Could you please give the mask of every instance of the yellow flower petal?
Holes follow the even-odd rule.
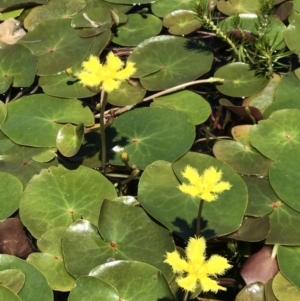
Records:
[[[204,238],[202,237],[198,238],[190,238],[188,244],[186,248],[186,256],[189,261],[194,263],[195,264],[203,264],[205,260],[205,256],[206,242]]]
[[[170,264],[174,272],[178,272],[180,273],[186,271],[188,264],[185,260],[181,258],[179,253],[176,251],[172,252],[167,252],[167,257],[164,261],[164,262]]]
[[[188,291],[194,292],[198,286],[205,292],[209,291],[216,292],[219,290],[226,290],[226,288],[219,286],[216,280],[209,278],[224,274],[231,266],[226,259],[218,255],[212,255],[210,259],[206,261],[205,255],[206,241],[202,236],[201,238],[190,238],[187,245],[186,250],[187,261],[181,258],[179,253],[175,251],[171,253],[167,253],[167,259],[164,261],[172,266],[174,272],[180,274],[176,277],[176,281],[180,287]]]
[[[185,177],[190,183],[189,185],[184,183],[178,187],[184,193],[188,194],[193,197],[198,197],[204,200],[209,202],[213,201],[217,199],[219,194],[226,190],[228,190],[231,188],[231,184],[228,182],[221,181],[222,175],[222,171],[217,171],[217,169],[212,166],[204,170],[203,174],[199,175],[197,170],[191,166],[187,165],[182,173],[183,177]]]
[[[124,64],[122,60],[112,52],[109,52],[106,58],[106,64],[105,66],[111,70],[111,71],[116,72],[121,69],[123,68]]]
[[[88,72],[83,71],[78,73],[77,72],[76,76],[81,82],[84,86],[96,87],[100,85],[99,78],[95,75]]]
[[[201,284],[202,290],[203,292],[207,292],[211,291],[215,293],[217,293],[218,290],[225,290],[226,292],[226,288],[219,286],[217,281],[212,279],[208,277],[203,277],[201,280]]]
[[[100,64],[99,58],[93,55],[90,56],[88,61],[84,61],[82,64],[83,68],[87,71],[91,73],[96,72],[97,70],[97,68]]]
[[[208,275],[216,276],[217,275],[223,275],[226,271],[227,270],[231,268],[232,266],[229,264],[227,259],[221,256],[217,255],[212,255],[209,259],[205,264],[205,268]]]
[[[196,185],[200,180],[201,178],[196,169],[188,165],[187,165],[182,173],[183,177],[184,177],[189,180],[189,181],[192,185]]]
[[[115,78],[120,80],[123,81],[128,79],[136,72],[136,68],[134,67],[134,63],[128,62],[126,68],[125,68],[120,71],[119,71],[115,74]]]
[[[182,288],[188,291],[193,292],[196,290],[197,286],[197,278],[193,275],[189,275],[186,277],[180,277],[176,279],[177,284]]]
[[[177,187],[184,193],[188,194],[193,197],[197,196],[199,193],[198,189],[194,186],[185,184],[185,183],[182,184]]]

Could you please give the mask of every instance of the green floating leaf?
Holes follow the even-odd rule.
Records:
[[[49,284],[53,290],[64,291],[69,291],[73,288],[75,283],[75,279],[68,273],[65,267],[64,261],[61,248],[61,240],[66,228],[64,227],[58,227],[49,230],[44,233],[38,240],[38,247],[42,253],[33,253],[28,256],[27,261],[33,265],[42,272],[47,279]]]
[[[285,246],[279,245],[278,250],[277,257],[280,270],[281,273],[294,285],[300,290],[300,284],[299,271],[298,266],[299,268],[300,252],[300,247],[292,246]]]
[[[260,1],[258,0],[231,0],[227,1],[221,0],[219,1],[218,2],[217,7],[219,11],[226,15],[230,15],[248,13],[258,13],[260,10]]]
[[[232,128],[232,135],[236,141],[230,140],[221,140],[216,142],[213,147],[213,152],[217,159],[227,163],[229,165],[235,170],[240,173],[250,175],[255,175],[266,176],[272,163],[272,161],[260,153],[253,147],[251,145],[249,141],[249,132],[252,126],[250,125],[242,125],[240,126],[236,126]]]
[[[300,103],[298,99],[300,91],[299,79],[295,76],[294,72],[290,72],[283,76],[276,88],[273,102],[264,112],[264,118],[268,118],[273,112],[284,109],[300,109]]]
[[[10,139],[19,144],[40,147],[56,147],[56,138],[59,131],[62,127],[62,123],[69,123],[78,124],[82,122],[86,126],[90,126],[94,124],[94,118],[92,113],[88,107],[84,107],[81,101],[74,99],[66,99],[56,98],[42,94],[35,95],[23,97],[7,105],[8,112],[8,116],[1,128],[1,129]],[[26,114],[27,118],[23,118]],[[19,126],[16,127],[16,122]]]
[[[79,277],[87,274],[96,266],[113,260],[126,259],[135,260],[148,263],[162,271],[170,282],[174,275],[169,265],[163,263],[165,252],[172,252],[175,248],[170,232],[152,221],[146,214],[143,209],[118,202],[105,200],[102,205],[100,213],[98,225],[100,236],[96,227],[87,221],[83,220],[79,220],[69,226],[66,231],[63,237],[63,251],[67,269],[74,277]]]
[[[27,185],[20,202],[20,212],[21,220],[33,236],[37,238],[41,236],[47,230],[60,226],[68,226],[74,221],[80,218],[88,218],[92,223],[97,223],[99,214],[99,209],[103,200],[116,197],[115,188],[108,180],[97,171],[81,166],[75,170],[68,170],[61,166],[43,169],[39,175],[34,176]]]
[[[250,284],[243,288],[238,294],[235,300],[236,301],[264,301],[266,300],[265,297],[264,293],[265,289],[264,284],[261,282],[256,282],[251,284]]]
[[[249,193],[249,198],[248,207],[246,211],[246,215],[261,216],[268,214],[270,221],[270,231],[265,241],[266,244],[300,245],[300,229],[294,225],[300,223],[300,213],[294,210],[279,199],[277,195],[272,188],[268,179],[267,178],[249,177],[243,177],[247,185]]]
[[[211,108],[208,102],[201,96],[191,91],[186,90],[184,91],[176,92],[166,96],[159,97],[154,99],[154,101],[151,106],[167,107],[184,113],[188,116],[190,121],[195,125],[200,124],[206,121],[211,113]]]
[[[83,98],[90,97],[98,93],[94,92],[82,85],[76,76],[73,75],[82,70],[82,62],[80,62],[71,67],[72,73],[70,76],[66,71],[60,73],[48,76],[41,76],[39,79],[39,84],[45,93],[49,95],[54,96],[68,98]],[[86,55],[83,59],[83,61],[87,60],[91,54],[99,56],[111,39],[112,34],[110,30],[107,30],[102,33],[97,35],[94,40],[90,49]]]
[[[20,198],[23,190],[23,186],[21,182],[15,177],[7,173],[1,172],[0,173],[0,192],[1,196],[0,205],[0,220],[2,220],[8,217],[18,209]]]
[[[105,5],[85,10],[84,13],[80,13],[75,16],[72,20],[72,27],[77,28],[94,28],[103,27],[103,31],[108,28],[112,26],[112,20],[110,11],[109,6]]]
[[[138,5],[145,4],[153,2],[153,0],[152,1],[150,0],[139,0],[138,3],[134,0],[106,0],[104,1],[118,4],[123,4]]]
[[[183,193],[178,189],[179,183],[177,177],[182,179],[181,173],[187,165],[197,168],[200,174],[208,167],[213,166],[223,172],[222,180],[230,182],[232,186],[231,189],[220,194],[218,200],[210,203],[206,202],[203,207],[202,224],[202,234],[207,238],[224,235],[228,234],[235,231],[239,228],[243,218],[247,202],[247,191],[246,186],[238,174],[231,169],[228,165],[210,156],[196,153],[188,153],[172,164],[162,161],[157,161],[148,166],[143,173],[140,180],[138,192],[138,199],[147,212],[169,229],[185,239],[195,235],[197,214],[200,201],[198,198],[192,198],[188,195]],[[225,209],[230,207],[230,210]],[[175,170],[176,176],[173,170]]]
[[[17,295],[22,288],[25,282],[25,274],[19,270],[17,269],[6,269],[8,270],[4,270],[0,271],[0,280],[1,286],[4,286],[8,288],[14,292]],[[3,300],[7,300],[5,299],[0,299]]]
[[[123,165],[120,156],[121,152],[127,152],[129,156],[129,163],[137,165],[139,169],[143,169],[149,164],[160,159],[170,161],[175,160],[189,150],[194,140],[195,134],[195,129],[192,123],[187,120],[189,118],[184,114],[178,111],[162,108],[143,108],[136,109],[118,117],[113,124],[108,130],[108,136],[111,141],[109,158],[111,163],[116,164]]]
[[[295,156],[295,149],[294,149],[283,152],[277,158],[276,162],[273,163],[271,167],[269,176],[271,185],[276,193],[284,202],[295,210],[300,211],[300,205],[298,199],[300,191],[299,185],[300,179],[299,168],[300,170],[300,158],[297,156]]]
[[[24,260],[18,258],[10,255],[0,254],[0,270],[15,269],[20,270],[25,276],[25,282],[23,286],[18,295],[17,299],[2,298],[1,294],[0,300],[11,300],[16,301],[14,300],[31,301],[53,301],[53,292],[48,284],[46,279],[43,274],[32,265]],[[8,291],[12,292],[11,290]]]
[[[83,0],[66,0],[62,1],[58,0],[50,0],[46,5],[38,6],[34,7],[25,18],[24,23],[25,28],[30,31],[38,25],[38,24],[47,20],[58,19],[68,19],[76,14],[86,6],[86,2]]]
[[[239,229],[235,232],[228,235],[227,237],[230,238],[237,240],[251,242],[257,242],[262,241],[268,236],[270,229],[270,220],[269,218],[266,214],[265,216],[256,218],[252,217],[245,217]]]
[[[284,32],[284,36],[285,42],[290,50],[291,50],[298,55],[300,54],[300,17],[299,15],[295,15],[294,19],[292,21],[289,25]]]
[[[172,12],[166,16],[165,17],[163,21],[163,25],[168,28],[169,33],[175,35],[184,35],[192,33],[192,32],[201,27],[201,23],[197,17],[196,13],[192,11],[188,10],[177,10]]]
[[[38,58],[38,75],[42,76],[45,75],[52,75],[65,70],[70,67],[71,67],[82,60],[91,46],[93,39],[83,39],[79,37],[75,30],[71,27],[69,19],[56,19],[54,20],[48,20],[39,24],[31,31],[26,34],[19,42],[33,52]]]
[[[282,301],[287,301],[285,300],[294,301],[299,301],[300,289],[295,286],[291,283],[284,277],[282,273],[279,272],[274,278],[272,285],[273,291],[275,296],[277,300]]]
[[[46,168],[53,165],[57,165],[58,163],[57,159],[53,160],[48,163],[42,163],[34,161],[32,158],[40,153],[45,151],[45,149],[41,148],[21,146],[14,143],[9,139],[0,131],[0,167],[2,171],[13,175],[19,179],[22,183],[24,187],[34,174],[38,173],[42,168]]]
[[[102,280],[95,277],[87,276],[83,276],[78,278],[76,282],[76,286],[71,290],[67,301],[94,301],[99,299],[99,292],[101,292],[101,296],[102,300],[109,301],[120,301],[121,296],[119,296],[118,291],[113,286]]]
[[[9,11],[4,13],[0,13],[0,19],[1,21],[6,20],[10,18],[15,18],[19,16],[24,10],[25,9],[15,9],[17,10]]]
[[[299,147],[300,139],[300,132],[298,131],[300,115],[300,110],[292,109],[288,109],[284,110],[276,111],[272,113],[268,119],[259,121],[257,125],[252,126],[249,137],[250,137],[250,143],[260,152],[264,155],[272,160],[276,160],[282,153],[292,150],[296,151]]]
[[[5,104],[3,103],[5,102],[0,102],[0,128],[1,126],[5,120],[7,116],[7,109]]]
[[[243,101],[243,106],[252,106],[258,109],[263,113],[270,105],[271,107],[274,101],[275,93],[275,92],[277,88],[280,84],[282,77],[277,74],[273,74],[268,83],[264,88],[257,93],[251,96]],[[266,117],[265,113],[264,116]]]
[[[28,3],[45,4],[49,1],[47,0],[8,0],[10,1],[4,0],[0,0],[0,11],[2,11],[7,8],[20,7],[25,7]]]
[[[151,11],[157,16],[163,18],[173,11],[182,10],[190,10],[194,0],[184,0],[186,1],[178,0],[171,0],[173,1],[165,0],[159,0],[151,4]]]
[[[236,97],[245,97],[253,95],[259,91],[268,83],[268,79],[261,77],[255,76],[255,70],[250,70],[250,66],[247,64],[239,62],[230,63],[220,68],[215,72],[214,77],[221,78],[225,79],[223,83],[219,85],[217,85],[217,89],[222,93],[229,96]]]
[[[37,162],[42,162],[40,163],[48,162],[54,159],[57,151],[57,148],[52,148],[50,149],[46,149],[48,150],[44,151],[37,155],[31,158]]]
[[[71,157],[75,155],[78,151],[82,143],[84,136],[84,127],[83,123],[81,123],[76,126],[73,125],[69,123],[67,123],[60,129],[57,135],[56,144],[57,147],[60,152],[66,157]]]
[[[11,84],[15,87],[26,87],[30,86],[33,82],[36,74],[37,66],[36,57],[25,47],[19,44],[15,44],[0,49],[0,76],[1,80],[0,87],[0,93],[4,93],[7,91]]]
[[[271,186],[268,178],[257,177],[253,176],[252,177],[244,176],[243,179],[247,186],[248,190],[248,205],[245,214],[250,216],[259,217],[264,216],[273,212],[274,208],[272,207],[272,203],[276,203],[278,199],[274,191]]]
[[[12,290],[4,286],[0,285],[0,298],[1,300],[14,301],[22,301],[20,297],[15,294]]]
[[[133,82],[129,83],[128,81],[123,81],[125,82],[122,82],[119,88],[114,90],[110,93],[108,94],[107,101],[111,104],[117,106],[126,106],[133,105],[138,103],[142,100],[146,93],[146,90],[141,86],[139,82]]]
[[[120,296],[125,300],[141,300],[145,301],[164,300],[173,301],[174,298],[171,292],[167,281],[162,273],[156,268],[148,264],[142,262],[128,261],[121,261],[121,260],[104,264],[97,267],[90,272],[90,276],[96,277],[108,283],[117,289]]]
[[[135,63],[137,70],[133,77],[140,78],[141,84],[148,90],[153,91],[162,90],[181,84],[194,80],[206,73],[210,70],[213,58],[212,54],[204,44],[198,41],[193,40],[180,37],[162,35],[160,36],[151,38],[139,44],[129,56],[127,60]],[[160,49],[159,53],[156,49]]]
[[[147,39],[159,34],[162,28],[162,23],[160,19],[150,14],[141,14],[136,13],[136,14],[128,14],[128,20],[125,24],[118,27],[115,35],[112,41],[118,45],[127,46],[135,46]]]

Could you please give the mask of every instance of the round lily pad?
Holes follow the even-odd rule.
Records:
[[[166,16],[165,17],[163,21],[163,25],[168,28],[169,33],[175,35],[184,35],[192,33],[192,32],[201,27],[201,23],[197,17],[196,13],[192,11],[188,10],[177,10],[172,12]]]
[[[98,265],[113,260],[126,259],[135,260],[148,263],[162,271],[170,282],[174,275],[169,266],[163,262],[165,252],[172,252],[175,248],[172,237],[169,231],[153,222],[146,214],[143,209],[119,202],[105,200],[102,204],[98,223],[99,233],[95,226],[85,220],[79,220],[68,227],[63,237],[62,243],[64,256],[67,268],[70,273],[76,277],[88,274],[90,270]]]
[[[1,126],[5,120],[7,116],[7,109],[5,104],[3,103],[5,102],[0,102],[0,128]]]
[[[19,44],[15,44],[0,49],[0,76],[1,80],[0,87],[0,93],[4,93],[7,91],[11,84],[15,87],[26,87],[30,86],[33,82],[36,74],[37,68],[37,61],[35,56],[25,47]]]
[[[135,46],[147,39],[159,34],[162,28],[162,23],[160,19],[150,14],[141,14],[138,13],[134,14],[128,14],[128,21],[124,24],[118,27],[116,32],[112,41],[118,45],[127,46]]]
[[[151,4],[151,9],[153,13],[154,14],[159,17],[163,18],[164,17],[170,13],[177,10],[190,10],[194,0],[184,0],[186,1],[178,0],[171,0],[173,1],[165,0],[159,0]]]
[[[20,297],[16,295],[13,291],[8,288],[4,286],[0,285],[0,296],[1,300],[16,301],[22,301]]]
[[[243,97],[250,96],[256,93],[262,89],[268,82],[268,78],[259,77],[255,75],[255,70],[250,70],[250,66],[247,64],[239,62],[234,63],[230,63],[222,67],[215,72],[214,77],[221,78],[225,79],[224,80],[223,84],[217,85],[217,89],[222,93],[229,96],[236,97]]]
[[[276,160],[280,154],[290,150],[298,151],[300,140],[300,132],[298,131],[300,116],[300,110],[292,109],[287,109],[285,110],[276,111],[272,113],[268,119],[259,121],[259,123],[251,128],[249,138],[250,136],[250,143],[260,152],[267,157],[273,160]]]
[[[137,71],[132,77],[140,78],[141,84],[148,90],[153,91],[162,90],[194,80],[210,70],[213,58],[212,54],[203,43],[190,39],[178,37],[162,35],[160,36],[151,38],[139,44],[129,56],[128,61],[134,62],[137,69]]]
[[[53,228],[45,232],[38,240],[38,246],[41,252],[42,253],[33,253],[28,256],[27,261],[33,265],[41,271],[47,279],[49,284],[53,290],[66,291],[70,291],[73,287],[75,283],[75,278],[70,275],[67,271],[65,267],[64,259],[62,254],[61,243],[61,239],[65,231],[66,227],[56,227],[58,228]]]
[[[102,280],[95,277],[89,276],[83,276],[77,279],[76,285],[70,292],[68,299],[68,301],[93,301],[99,299],[99,292],[101,292],[101,298],[106,301],[119,301],[120,297],[117,290],[113,286]]]
[[[295,155],[296,150],[291,150],[285,151],[278,156],[275,162],[271,165],[269,176],[271,185],[276,193],[284,202],[295,210],[300,211],[300,205],[298,199],[300,191],[299,183],[300,181],[300,176],[299,172],[300,166],[300,158]]]
[[[236,297],[235,301],[251,301],[255,300],[256,301],[266,301],[264,291],[265,291],[264,284],[261,282],[254,282],[256,283],[252,283],[246,286],[240,291]]]
[[[284,38],[287,45],[294,53],[299,54],[300,52],[300,41],[299,43],[300,37],[300,17],[299,15],[295,15],[294,19],[292,21],[284,32]]]
[[[277,257],[280,270],[281,273],[294,285],[300,290],[300,284],[299,271],[298,266],[299,268],[300,254],[300,247],[298,246],[279,246],[278,249]],[[293,264],[290,263],[292,262]]]
[[[56,19],[66,19],[76,14],[86,6],[85,0],[66,0],[62,1],[58,0],[50,0],[46,5],[38,6],[34,7],[25,18],[24,23],[25,28],[30,31],[40,23],[47,20]]]
[[[0,11],[2,11],[7,8],[12,8],[16,6],[17,7],[22,7],[30,1],[28,0],[11,0],[8,2],[5,0],[1,0],[0,3]],[[45,4],[49,1],[45,0],[33,0],[30,2],[34,3],[41,4]]]
[[[15,177],[7,173],[1,172],[0,173],[0,192],[1,196],[0,205],[0,220],[2,220],[8,217],[18,209],[20,199],[23,188],[23,186],[21,182]]]
[[[48,20],[39,24],[31,31],[26,34],[19,42],[33,52],[38,58],[38,75],[52,75],[65,70],[71,67],[82,60],[91,46],[93,39],[84,39],[80,38],[75,30],[71,27],[69,19],[57,19],[53,20]]]
[[[208,102],[201,96],[191,91],[186,90],[184,91],[176,92],[166,96],[159,97],[154,99],[154,102],[150,105],[153,106],[166,107],[179,111],[184,112],[188,116],[190,121],[195,125],[200,124],[206,121],[211,113],[211,108]]]
[[[17,295],[22,288],[25,282],[25,274],[19,270],[17,269],[6,269],[8,270],[4,270],[0,271],[0,280],[1,286],[4,286],[8,288],[14,292]]]
[[[142,100],[146,93],[146,90],[141,86],[139,82],[135,82],[131,81],[130,83],[127,81],[123,81],[125,82],[122,82],[119,88],[114,90],[110,93],[108,94],[107,101],[111,104],[117,106],[126,106],[133,105],[138,103]]]
[[[300,242],[299,238],[300,236],[300,229],[294,226],[300,222],[300,213],[284,203],[274,191],[268,179],[267,178],[253,177],[243,177],[243,178],[247,185],[249,193],[249,200],[246,215],[261,216],[268,214],[270,221],[270,231],[265,241],[266,244],[298,245]]]
[[[69,123],[67,123],[60,129],[57,135],[56,141],[56,145],[58,149],[61,153],[63,155],[66,157],[71,157],[75,155],[78,151],[82,143],[84,135],[84,127],[83,123],[81,123],[76,126],[73,125]]]
[[[48,301],[53,301],[53,292],[48,284],[46,279],[42,273],[32,265],[24,260],[18,258],[10,255],[0,254],[0,270],[15,269],[20,270],[25,276],[25,282],[22,288],[18,294],[19,298],[14,300],[31,301],[41,301],[39,300]],[[10,300],[12,299],[6,298],[0,300]]]
[[[97,267],[90,272],[90,276],[96,277],[108,283],[117,289],[120,296],[125,300],[141,300],[145,301],[162,300],[168,300],[173,301],[174,298],[171,292],[167,281],[161,272],[156,268],[146,263],[134,261],[122,261],[121,260],[104,264]]]
[[[272,97],[272,103],[268,106],[264,112],[264,118],[268,118],[273,112],[284,109],[300,109],[300,103],[298,99],[300,93],[300,89],[299,80],[296,76],[294,72],[290,72],[283,76],[276,88],[274,97]]]
[[[94,118],[92,113],[89,108],[82,105],[82,102],[76,99],[66,99],[56,98],[42,94],[23,97],[7,105],[8,115],[1,129],[10,139],[19,144],[40,147],[56,147],[56,138],[59,131],[62,127],[62,123],[69,123],[78,124],[82,122],[86,126],[90,126],[94,124]],[[26,114],[27,118],[23,118]],[[14,126],[18,123],[18,127]]]
[[[68,226],[74,221],[80,218],[88,218],[92,223],[97,223],[99,214],[99,209],[103,200],[116,197],[115,188],[108,180],[97,171],[81,166],[75,170],[69,170],[60,165],[57,167],[51,167],[48,169],[42,170],[40,174],[33,177],[27,185],[20,202],[20,213],[21,219],[32,235],[38,238],[47,230],[60,226]]]
[[[274,278],[272,285],[273,291],[275,296],[277,300],[282,301],[288,300],[291,301],[297,301],[299,300],[300,290],[298,287],[294,286],[291,282],[287,280],[287,278],[283,276],[283,274],[279,272]]]
[[[235,231],[239,228],[243,218],[247,203],[247,190],[245,184],[238,174],[234,171],[226,164],[210,156],[196,153],[188,153],[172,164],[164,161],[156,161],[147,167],[141,177],[138,192],[138,199],[147,212],[169,229],[185,239],[187,239],[196,234],[196,223],[197,215],[200,199],[191,197],[187,194],[182,193],[178,187],[180,183],[178,179],[182,180],[181,173],[187,164],[197,169],[200,175],[208,167],[213,166],[218,170],[223,172],[222,181],[228,181],[232,186],[230,190],[222,192],[215,202],[205,202],[203,207],[202,222],[202,234],[207,238],[228,234]]]
[[[219,11],[226,15],[230,15],[248,13],[258,13],[260,10],[260,1],[258,0],[231,0],[227,1],[221,0],[217,2],[217,7]]]
[[[109,148],[110,148],[109,158],[111,163],[116,164],[123,165],[120,156],[121,152],[127,152],[129,156],[129,164],[136,164],[138,168],[143,169],[152,162],[160,159],[169,161],[173,161],[188,151],[194,141],[195,133],[195,129],[192,123],[188,121],[188,116],[178,111],[162,108],[142,108],[136,109],[121,116],[116,119],[111,127],[107,131],[110,142]]]
[[[213,148],[213,151],[216,158],[224,162],[225,162],[238,172],[243,174],[264,176],[268,175],[269,169],[273,161],[264,156],[253,147],[251,145],[249,141],[249,132],[252,126],[250,125],[243,125],[232,128],[232,133],[235,141],[231,140],[221,140],[216,142]]]

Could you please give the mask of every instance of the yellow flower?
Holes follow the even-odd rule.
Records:
[[[228,182],[220,181],[222,177],[222,172],[217,170],[212,166],[204,170],[203,175],[199,175],[197,170],[188,165],[187,165],[182,173],[183,177],[189,180],[190,184],[189,185],[184,183],[179,185],[179,189],[184,193],[188,194],[193,197],[198,197],[204,200],[209,202],[213,201],[217,199],[219,194],[225,190],[229,190],[231,188],[231,184]]]
[[[88,61],[84,61],[82,64],[83,70],[76,75],[80,80],[83,85],[93,87],[100,87],[108,93],[120,87],[121,82],[128,79],[135,73],[136,69],[133,62],[128,62],[124,69],[124,62],[118,57],[113,54],[113,52],[111,52],[107,55],[105,64],[101,64],[97,56],[91,55]]]
[[[205,255],[206,243],[205,238],[201,237],[199,238],[190,238],[186,250],[186,254],[187,260],[181,258],[179,253],[176,251],[169,253],[167,251],[167,259],[163,262],[165,262],[172,266],[173,271],[178,274],[176,281],[179,286],[187,291],[194,292],[197,287],[201,287],[202,291],[205,292],[211,291],[215,293],[219,290],[226,290],[226,288],[218,285],[217,281],[213,279],[218,275],[223,275],[226,271],[232,267],[224,257],[217,255],[212,255],[207,261]]]

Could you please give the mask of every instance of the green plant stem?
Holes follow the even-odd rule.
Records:
[[[276,256],[278,251],[279,244],[275,244],[273,247],[271,257],[273,260]]]
[[[104,118],[105,113],[105,109],[107,101],[107,94],[102,88],[100,99],[100,106],[101,104],[100,113],[100,125],[101,145],[101,170],[103,174],[105,174],[106,160],[106,146],[105,127],[105,121],[104,123],[105,116]]]
[[[183,301],[187,301],[189,293],[189,291],[186,291],[183,298]]]
[[[142,101],[148,101],[153,99],[175,91],[183,89],[187,87],[188,86],[199,84],[208,83],[213,83],[217,82],[221,83],[224,82],[224,79],[211,77],[211,78],[199,80],[194,81],[182,84],[179,85],[165,90],[152,95],[143,99]]]
[[[197,222],[196,235],[198,237],[200,236],[201,226],[201,217],[204,201],[202,198],[200,201],[198,212]]]

